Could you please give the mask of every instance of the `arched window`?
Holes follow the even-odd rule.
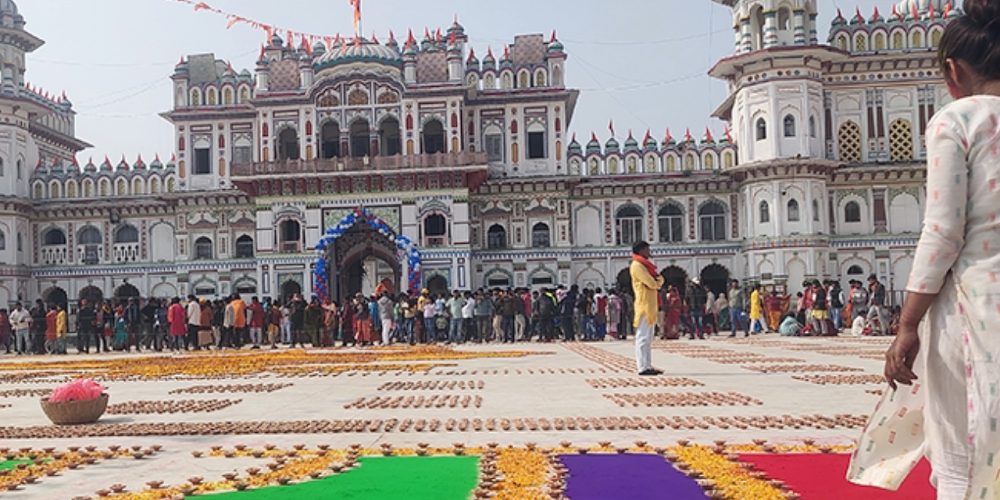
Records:
[[[787,216],[787,220],[790,222],[796,222],[800,221],[800,211],[799,204],[796,199],[792,199],[787,202],[786,212]]]
[[[93,181],[88,179],[83,182],[83,195],[86,199],[94,196],[94,188]]]
[[[201,93],[199,89],[196,88],[191,90],[190,97],[190,103],[192,107],[197,107],[201,106]]]
[[[291,219],[286,219],[279,224],[279,238],[280,250],[283,252],[297,252],[300,250],[301,236],[301,225],[297,220]]]
[[[56,228],[52,228],[45,232],[43,236],[43,245],[47,246],[60,245],[65,245],[67,241],[65,234],[62,229]]]
[[[874,42],[873,46],[876,51],[881,51],[886,49],[886,39],[885,34],[880,32],[874,36]]]
[[[756,141],[765,140],[767,137],[767,126],[765,118],[758,118],[755,125],[756,133]]]
[[[194,250],[193,254],[195,260],[209,260],[213,259],[213,244],[210,238],[204,236],[196,239],[194,243]]]
[[[770,223],[770,215],[769,204],[765,201],[761,201],[759,205],[759,223]]]
[[[701,241],[711,242],[716,241],[724,241],[726,238],[726,224],[725,207],[722,203],[715,201],[710,201],[701,206],[698,213]]]
[[[359,119],[351,123],[349,134],[350,156],[356,158],[362,158],[370,155],[370,151],[371,137],[370,126],[367,120]]]
[[[0,251],[2,251],[6,249],[6,237],[5,233],[1,230],[0,231]]]
[[[863,52],[868,50],[867,45],[867,39],[865,35],[860,32],[855,38],[855,42],[854,47],[855,51]]]
[[[95,226],[87,226],[79,231],[77,240],[80,245],[98,245],[102,244],[102,237],[100,232]]]
[[[818,199],[812,199],[812,217],[814,222],[820,222],[820,205]]]
[[[281,161],[292,160],[297,160],[300,158],[299,139],[297,131],[291,127],[286,127],[279,133],[278,140],[278,148],[277,159]]]
[[[77,185],[75,181],[71,181],[67,183],[66,196],[70,198],[76,198],[78,193],[77,189]]]
[[[379,132],[380,154],[384,156],[394,156],[401,154],[401,144],[400,123],[395,117],[388,117],[383,120],[379,127]]]
[[[845,51],[849,51],[849,40],[848,35],[842,34],[837,37],[837,46],[840,50]]]
[[[327,159],[337,158],[341,156],[340,145],[340,129],[338,123],[333,121],[328,121],[322,125],[321,132],[321,150],[322,158]]]
[[[778,29],[784,31],[791,30],[791,12],[787,7],[783,7],[778,10]]]
[[[618,210],[616,214],[616,223],[617,245],[631,245],[643,239],[643,222],[641,209],[634,205],[626,205]]]
[[[487,230],[487,249],[503,249],[507,247],[507,237],[505,228],[499,224],[494,224]]]
[[[432,247],[441,247],[447,244],[448,227],[447,220],[443,214],[431,214],[426,217],[423,222],[424,235],[425,239],[425,246]]]
[[[532,248],[547,248],[551,246],[550,237],[550,229],[548,225],[544,223],[536,223],[532,228]]]
[[[865,274],[863,268],[857,265],[853,265],[848,268],[847,273],[850,276],[860,276]]]
[[[809,135],[812,139],[817,137],[817,132],[816,121],[815,116],[810,116],[808,121],[809,131]]]
[[[116,229],[114,233],[114,243],[137,243],[139,240],[138,230],[133,226],[129,224],[125,224]]]
[[[838,148],[840,160],[844,162],[853,163],[860,163],[862,158],[861,141],[861,130],[859,126],[852,121],[846,121],[840,126],[838,134]]]
[[[238,104],[247,104],[250,99],[250,91],[248,87],[245,86],[240,88],[239,93],[239,99]]]
[[[233,90],[227,87],[223,91],[223,105],[229,106],[233,104],[234,99]]]
[[[682,209],[677,205],[673,203],[669,203],[661,207],[657,215],[657,219],[659,232],[659,241],[665,243],[678,243],[683,242],[683,238],[684,222]]]
[[[236,239],[235,246],[235,258],[252,258],[254,255],[254,243],[253,238],[248,235],[243,235]]]
[[[895,162],[904,162],[913,160],[913,137],[911,124],[908,120],[898,119],[891,122],[889,130],[890,152],[890,159]]]
[[[734,154],[730,151],[726,151],[723,155],[723,164],[724,168],[730,168],[734,167]]]
[[[442,122],[433,118],[425,123],[421,132],[421,136],[423,145],[423,152],[427,154],[443,153],[446,152],[445,145],[445,137],[444,128]]]
[[[675,156],[671,155],[666,157],[665,163],[665,167],[667,172],[672,172],[676,171],[676,163],[677,161]]]
[[[24,159],[20,157],[16,160],[16,179],[20,181],[23,177],[23,169]]]
[[[844,207],[844,218],[845,222],[850,223],[857,223],[861,222],[861,209],[859,204],[855,201],[849,201]]]
[[[16,251],[19,252],[23,252],[23,238],[21,233],[17,233],[16,238]]]
[[[42,182],[38,182],[34,184],[34,199],[40,199],[44,198],[45,190],[45,186]]]
[[[715,158],[713,154],[706,154],[703,159],[703,166],[705,170],[715,170]]]
[[[892,49],[897,50],[901,50],[905,48],[904,35],[902,31],[898,31],[892,34]]]
[[[912,39],[911,48],[922,48],[924,45],[924,39],[922,31],[918,30],[914,30],[911,39]]]
[[[0,177],[2,177],[5,175],[4,166],[4,162],[3,158],[0,158]]]
[[[932,48],[939,48],[941,39],[943,32],[944,31],[939,29],[935,29],[930,32],[930,42]]]
[[[518,88],[530,88],[530,74],[526,71],[522,71],[518,76]]]
[[[758,50],[764,48],[764,44],[765,16],[763,11],[763,7],[758,5],[752,11],[750,16],[751,20],[751,50]]]
[[[789,114],[784,117],[783,122],[783,127],[784,137],[796,137],[796,121],[793,115]]]
[[[543,87],[547,86],[547,80],[545,71],[542,69],[540,69],[535,72],[534,85],[537,87]]]

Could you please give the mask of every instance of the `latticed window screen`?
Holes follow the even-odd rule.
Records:
[[[855,51],[867,51],[867,41],[864,35],[859,34],[855,39]]]
[[[862,158],[861,143],[861,129],[857,124],[851,121],[847,121],[840,126],[838,134],[839,152],[840,161],[856,163],[860,162]]]
[[[912,128],[909,121],[901,119],[897,119],[891,123],[889,132],[890,138],[890,154],[891,160],[896,162],[913,161],[913,143]]]

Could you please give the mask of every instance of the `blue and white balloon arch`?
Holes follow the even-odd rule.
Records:
[[[421,281],[421,253],[413,241],[405,235],[396,234],[387,223],[364,208],[356,208],[353,212],[349,213],[335,226],[326,229],[324,235],[314,247],[318,254],[313,273],[315,293],[322,299],[329,297],[329,273],[326,260],[326,251],[336,240],[357,223],[364,223],[368,225],[379,233],[393,241],[406,258],[408,272],[407,280],[409,292],[415,292],[420,289]]]

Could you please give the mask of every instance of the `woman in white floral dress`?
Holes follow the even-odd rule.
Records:
[[[892,390],[886,393],[866,427],[847,476],[851,481],[895,490],[917,462],[924,457],[929,458],[939,499],[1000,499],[997,477],[1000,470],[1000,341],[1000,113],[1000,0],[965,0],[964,15],[950,22],[940,42],[940,61],[948,88],[956,101],[942,108],[927,128],[927,210],[902,313],[898,336],[886,356],[885,374]]]

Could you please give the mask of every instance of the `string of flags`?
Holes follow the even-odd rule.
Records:
[[[287,35],[287,41],[290,45],[294,39],[300,39],[310,46],[314,45],[317,41],[323,41],[329,48],[342,38],[338,34],[334,36],[323,34],[304,32],[264,22],[220,9],[206,2],[198,0],[173,0],[173,1],[191,6],[197,12],[205,12],[217,15],[226,19],[226,29],[230,29],[234,26],[240,24],[246,25],[264,32],[268,41],[272,39],[276,32]],[[360,0],[350,0],[350,5],[355,8],[356,37],[361,35],[357,31],[360,20]]]

